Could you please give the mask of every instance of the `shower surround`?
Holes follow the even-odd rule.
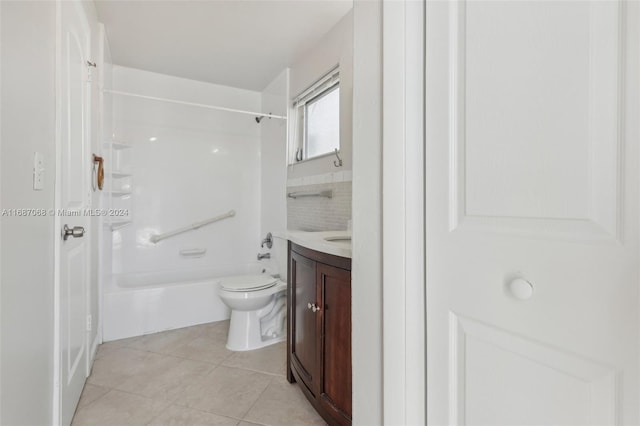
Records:
[[[130,208],[131,223],[112,231],[112,277],[103,288],[105,320],[104,339],[110,340],[228,318],[229,312],[219,300],[215,278],[227,275],[261,272],[265,268],[271,270],[270,261],[256,261],[256,254],[260,248],[261,222],[261,129],[254,116],[117,94],[113,94],[113,141],[132,145],[113,160],[116,168],[125,169],[132,175],[125,188],[111,187],[112,191],[131,192],[115,198]],[[113,90],[122,92],[249,111],[262,111],[262,93],[195,81],[123,67],[113,66]],[[235,210],[233,217],[154,243],[151,238],[153,234],[161,234],[226,213]]]

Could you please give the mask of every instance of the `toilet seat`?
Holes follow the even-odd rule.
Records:
[[[223,290],[234,292],[241,292],[254,291],[266,289],[274,286],[278,280],[266,274],[260,275],[251,275],[233,276],[221,279],[220,281],[220,285]]]

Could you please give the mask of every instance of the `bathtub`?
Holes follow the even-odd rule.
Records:
[[[163,271],[148,273],[122,274],[112,276],[112,281],[106,284],[103,294],[103,341],[109,341],[211,322],[229,319],[230,311],[219,297],[217,280],[222,277],[232,275],[263,273],[272,273],[272,269],[263,262],[238,266],[210,269]]]

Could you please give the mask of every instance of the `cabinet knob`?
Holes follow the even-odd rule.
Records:
[[[314,303],[313,304],[309,302],[307,306],[314,314],[322,309]]]

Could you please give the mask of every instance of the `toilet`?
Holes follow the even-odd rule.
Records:
[[[231,310],[231,317],[226,348],[233,351],[246,351],[260,348],[286,340],[286,283],[267,274],[257,274],[225,277],[219,280],[219,295],[222,300]]]

